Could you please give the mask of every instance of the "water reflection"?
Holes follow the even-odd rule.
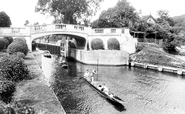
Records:
[[[165,114],[170,113],[175,114],[176,111],[179,114],[184,114],[185,108],[185,80],[175,75],[161,73],[150,70],[146,70],[138,68],[130,68],[126,66],[117,67],[103,66],[95,66],[86,65],[78,63],[70,62],[67,64],[69,65],[68,69],[63,69],[58,63],[58,59],[59,58],[55,57],[50,60],[46,60],[43,66],[47,77],[53,89],[67,113],[68,114],[129,114]],[[94,80],[102,81],[106,83],[106,84],[111,90],[114,93],[125,101],[125,106],[127,110],[123,111],[119,110],[112,105],[103,98],[86,83],[85,83],[83,79],[79,78],[85,71],[87,69],[91,70],[93,67],[97,68],[99,73]]]

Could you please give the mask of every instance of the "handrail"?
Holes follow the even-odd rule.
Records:
[[[81,25],[64,24],[45,24],[41,25],[34,25],[22,27],[6,27],[0,28],[0,36],[9,34],[10,36],[15,34],[18,35],[30,35],[32,34],[44,32],[61,31],[77,32],[85,34],[94,35],[121,35],[123,30],[123,28],[96,28],[94,29],[90,27],[81,26]]]

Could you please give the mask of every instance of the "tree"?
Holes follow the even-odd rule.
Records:
[[[29,21],[27,20],[26,19],[24,26],[25,26],[29,25]]]
[[[39,25],[39,22],[36,22],[32,25],[36,26]]]
[[[137,13],[135,12],[135,8],[132,6],[131,6],[129,2],[126,1],[128,0],[119,0],[116,5],[112,8],[107,9],[109,10],[103,11],[102,12],[100,15],[98,23],[98,26],[102,28],[114,28],[129,27],[133,27],[133,26],[135,23],[139,18]],[[94,26],[93,24],[92,26]]]
[[[175,23],[172,18],[169,17],[169,11],[165,10],[161,10],[157,11],[159,16],[158,20],[157,18],[158,23],[166,23],[167,22],[170,26],[174,26],[175,24]]]
[[[72,24],[77,24],[77,20],[91,16],[96,13],[97,10],[100,6],[100,2],[104,1],[102,0],[38,0],[37,7],[36,5],[35,11],[37,12],[41,12],[39,13],[44,14],[48,13],[56,19],[61,19],[63,23]]]
[[[10,27],[11,23],[12,24],[9,16],[3,11],[1,12],[0,13],[0,27]]]

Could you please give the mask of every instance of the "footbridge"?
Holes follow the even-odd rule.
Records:
[[[32,41],[40,37],[53,34],[60,34],[72,37],[76,40],[77,44],[79,43],[80,44],[84,47],[84,50],[90,49],[91,51],[91,47],[90,45],[92,40],[98,38],[102,40],[104,44],[105,50],[108,49],[108,43],[107,43],[109,39],[113,38],[117,39],[120,45],[120,50],[124,50],[128,52],[128,53],[132,53],[134,51],[136,43],[134,38],[130,35],[129,30],[130,29],[122,28],[98,28],[94,29],[90,27],[80,26],[81,25],[62,24],[45,24],[43,25],[30,26],[22,27],[16,27],[4,28],[0,28],[0,38],[1,38],[5,36],[11,36],[14,38],[19,37],[23,37],[26,39],[27,43],[28,46],[31,51],[32,47]]]

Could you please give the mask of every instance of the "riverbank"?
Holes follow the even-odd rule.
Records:
[[[131,59],[130,62],[138,64],[138,63],[140,64],[141,63],[142,65],[135,65],[138,66],[142,66],[144,68],[148,68],[147,65],[152,66],[158,66],[153,68],[158,70],[159,71],[164,71],[160,69],[163,67],[166,67],[166,69],[173,69],[168,71],[175,72],[173,71],[177,72],[177,70],[181,69],[185,69],[185,61],[184,61],[181,59],[180,59],[174,55],[169,54],[164,51],[163,50],[163,49],[158,46],[158,45],[150,43],[139,43],[137,49],[138,47],[138,51],[130,56]],[[134,66],[133,64],[132,66]]]
[[[27,65],[30,75],[34,78],[31,80],[24,81],[18,84],[17,87],[14,97],[15,101],[18,101],[28,105],[34,108],[38,114],[65,114],[65,112],[63,108],[52,90],[45,79],[43,72],[39,66],[39,63],[36,61],[34,55],[33,57],[34,52],[32,53],[28,53],[28,54],[25,59],[25,64]]]

